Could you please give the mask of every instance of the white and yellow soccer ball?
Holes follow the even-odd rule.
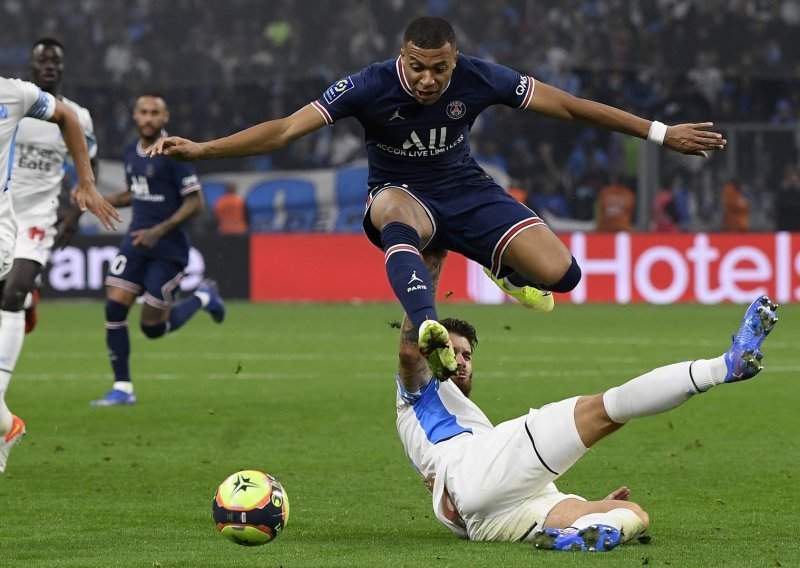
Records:
[[[214,520],[218,532],[231,541],[244,546],[257,546],[265,544],[277,537],[284,529],[289,516],[289,502],[285,491],[281,484],[271,475],[255,470],[243,470],[233,474],[223,481],[218,488],[212,503]]]

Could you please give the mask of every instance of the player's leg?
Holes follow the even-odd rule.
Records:
[[[11,268],[4,281],[0,298],[0,472],[4,471],[10,450],[21,438],[25,431],[25,426],[21,419],[11,413],[5,401],[5,396],[24,342],[25,328],[24,300],[29,291],[33,288],[36,277],[41,268],[40,264],[29,259],[18,258],[14,260]]]
[[[728,351],[715,359],[678,363],[658,368],[598,395],[585,396],[549,405],[538,412],[530,427],[532,444],[537,448],[537,455],[555,471],[562,474],[590,447],[634,418],[656,415],[678,407],[692,397],[718,385],[752,378],[760,371],[761,345],[777,321],[775,314],[777,306],[763,295],[750,305]],[[622,532],[621,542],[637,533],[636,519],[625,508],[641,519],[641,530],[646,529],[649,520],[640,507],[630,503],[611,508],[607,501],[590,501],[585,503],[565,502],[553,507],[538,541],[542,548],[570,549],[575,531],[559,532],[567,526],[582,531],[593,525],[611,526]],[[575,407],[570,421],[565,410],[568,404]],[[554,436],[553,427],[560,435]],[[598,532],[592,528],[592,536]]]
[[[130,353],[130,340],[127,319],[129,311],[139,294],[131,289],[112,286],[107,286],[107,297],[105,305],[105,316],[106,342],[107,350],[114,377],[112,388],[104,397],[90,402],[91,406],[101,407],[123,405],[131,405],[135,403],[135,398],[129,365]]]
[[[143,276],[147,268],[148,258],[134,247],[124,245],[111,263],[105,281],[106,286],[105,321],[107,351],[114,376],[112,388],[103,398],[91,401],[89,405],[102,407],[135,404],[135,398],[129,365],[130,353],[130,342],[127,318],[131,307],[143,290]]]
[[[420,348],[437,376],[443,377],[455,371],[456,363],[453,351],[446,334],[436,326],[422,325],[427,321],[436,322],[438,318],[435,305],[435,285],[420,253],[435,233],[433,213],[416,197],[401,187],[385,187],[373,192],[364,220],[365,230],[373,243],[381,247],[385,255],[385,264],[388,280],[415,329],[420,330]]]
[[[210,314],[214,322],[221,323],[224,319],[226,311],[224,302],[218,291],[216,281],[209,279],[204,279],[198,286],[193,295],[177,303],[171,305],[167,322],[169,331],[176,331],[192,318],[198,310],[202,309]]]
[[[527,230],[521,231],[510,241],[502,257],[502,263],[512,268],[515,272],[506,277],[507,282],[518,287],[530,285],[542,290],[563,293],[571,291],[579,283],[581,276],[580,268],[563,242],[545,224],[540,224]]]
[[[553,309],[554,299],[548,288],[542,283],[551,278],[560,278],[566,268],[561,265],[571,257],[562,243],[533,211],[510,196],[488,176],[484,176],[463,185],[460,189],[457,200],[451,200],[446,203],[448,213],[442,221],[441,233],[445,248],[456,251],[481,264],[489,278],[505,292],[515,298],[524,306],[540,312],[547,312]],[[518,268],[508,260],[516,261],[514,254],[509,252],[519,250],[521,241],[536,241],[539,246],[532,255],[537,271],[528,271],[540,278],[522,278],[513,271]]]

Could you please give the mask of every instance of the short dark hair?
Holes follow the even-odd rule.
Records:
[[[411,42],[418,47],[424,49],[434,49],[442,47],[444,44],[449,43],[455,48],[456,44],[455,37],[455,31],[449,22],[437,17],[425,16],[414,19],[407,27],[404,36],[404,44]]]
[[[60,48],[62,52],[65,52],[65,49],[61,42],[51,37],[43,37],[34,42],[31,48],[33,50],[41,45],[45,47],[56,47]]]
[[[455,318],[446,318],[439,321],[449,332],[456,333],[466,338],[471,347],[474,351],[478,343],[477,333],[474,327],[466,321]]]
[[[145,97],[160,98],[166,102],[165,96],[161,93],[157,91],[151,90],[147,90],[138,93],[135,98],[137,100],[140,98]]]

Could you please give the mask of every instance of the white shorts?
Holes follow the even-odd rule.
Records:
[[[578,496],[560,493],[552,482],[576,462],[586,451],[576,429],[574,411],[578,396],[537,409],[532,409],[527,415],[500,424],[492,431],[472,436],[465,435],[444,443],[447,447],[442,448],[441,471],[437,470],[437,478],[445,480],[445,485],[458,511],[466,523],[470,540],[493,540],[512,541],[523,540],[532,535],[535,527],[542,524],[550,510],[558,503],[569,498],[584,499]]]
[[[0,228],[0,281],[5,280],[12,267],[14,258],[15,244],[16,239],[14,233]]]
[[[54,224],[56,219],[50,216],[44,217],[21,217],[17,217],[18,229],[14,257],[33,260],[43,266],[46,265],[53,247],[57,230]]]

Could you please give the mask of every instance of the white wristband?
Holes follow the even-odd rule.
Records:
[[[661,122],[657,121],[653,121],[650,127],[647,138],[648,141],[653,142],[659,145],[663,145],[668,126]]]

